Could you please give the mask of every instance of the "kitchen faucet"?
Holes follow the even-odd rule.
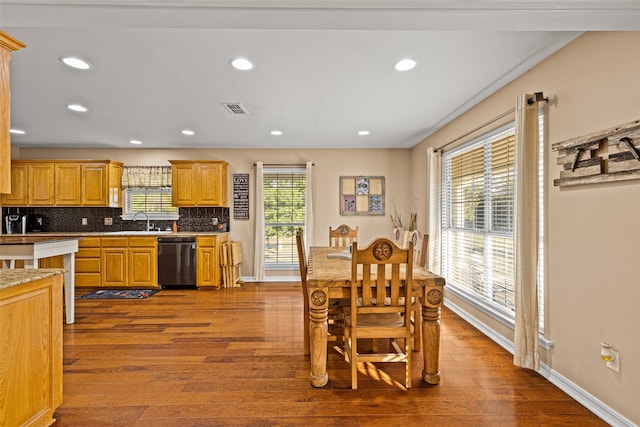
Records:
[[[133,219],[135,221],[138,214],[144,214],[146,218],[146,231],[148,231],[150,230],[150,226],[149,217],[147,213],[143,211],[139,211],[135,213]]]

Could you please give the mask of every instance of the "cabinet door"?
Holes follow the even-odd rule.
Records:
[[[196,193],[195,182],[195,169],[193,165],[187,164],[188,165],[179,164],[172,166],[172,201],[175,206],[195,206],[196,202],[195,191]]]
[[[55,187],[54,195],[55,195],[55,205],[75,206],[79,206],[81,203],[80,191],[81,187],[81,177],[80,173],[81,169],[80,164],[76,163],[58,163],[54,165]]]
[[[54,191],[54,164],[50,163],[32,163],[28,165],[28,204],[35,206],[42,206],[53,205],[55,202]]]
[[[158,287],[157,274],[157,250],[154,248],[129,248],[129,276],[128,287],[143,287],[147,288],[152,287]]]
[[[214,279],[214,258],[215,250],[211,247],[205,247],[203,248],[197,248],[196,254],[197,256],[196,264],[197,268],[196,275],[196,283],[198,287],[209,286],[215,286]]]
[[[101,282],[102,287],[123,287],[127,285],[127,248],[103,248],[101,253],[102,255],[102,261]]]
[[[196,181],[198,185],[196,196],[196,204],[204,206],[222,206],[226,204],[226,197],[223,198],[223,189],[226,196],[226,172],[223,179],[223,164],[196,164]]]
[[[27,164],[13,164],[11,167],[11,194],[2,194],[2,206],[25,206],[28,202],[28,197],[27,193],[28,189],[27,180],[28,182],[27,171]]]
[[[82,204],[85,206],[109,206],[107,183],[107,168],[105,164],[82,164]]]

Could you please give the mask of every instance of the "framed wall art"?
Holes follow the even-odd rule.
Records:
[[[382,176],[340,176],[340,215],[346,216],[361,215],[385,215],[384,187],[386,179]]]

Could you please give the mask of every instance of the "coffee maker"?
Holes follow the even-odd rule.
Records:
[[[5,225],[7,234],[26,234],[28,222],[29,220],[28,215],[16,214],[6,214],[5,217]]]

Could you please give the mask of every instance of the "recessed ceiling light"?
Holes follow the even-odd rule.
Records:
[[[26,133],[24,130],[18,129],[10,129],[10,131],[8,131],[12,134],[22,135]]]
[[[132,144],[138,145],[142,144],[142,141],[138,140],[130,140],[129,142]]]
[[[83,70],[87,70],[93,68],[92,64],[81,58],[77,57],[69,56],[58,58],[65,64],[73,68]]]
[[[184,135],[191,136],[195,135],[195,132],[191,130],[186,129],[181,131],[181,133]]]
[[[279,136],[283,134],[283,132],[279,130],[274,130],[270,131],[270,134],[275,136]]]
[[[239,58],[235,58],[230,61],[231,66],[236,69],[242,71],[246,71],[251,70],[255,68],[255,64],[250,60],[246,58],[240,57]]]
[[[71,110],[77,112],[85,112],[89,110],[85,107],[79,104],[67,104],[66,107]]]
[[[395,69],[399,71],[407,71],[412,69],[416,66],[416,62],[412,59],[406,58],[407,59],[402,59],[397,62],[394,66]]]
[[[369,135],[370,133],[370,131],[366,130],[360,130],[362,131],[358,131],[358,135],[363,136]]]

